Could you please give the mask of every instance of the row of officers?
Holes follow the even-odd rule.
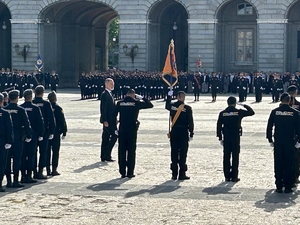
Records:
[[[24,91],[24,90],[29,89],[33,89],[37,86],[40,85],[44,85],[45,88],[48,89],[50,88],[51,90],[56,92],[59,84],[59,75],[53,69],[51,73],[45,72],[47,73],[43,73],[37,69],[32,72],[21,70],[14,70],[10,71],[10,69],[6,69],[6,71],[3,67],[0,73],[0,92],[2,92],[6,90],[15,89],[19,90],[20,92],[20,96],[21,98]]]
[[[114,162],[111,156],[111,152],[116,141],[118,140],[118,161],[121,178],[131,178],[136,177],[134,173],[136,157],[136,147],[137,133],[139,125],[138,119],[139,111],[142,109],[152,108],[153,104],[144,96],[138,94],[132,89],[128,90],[124,99],[119,101],[115,105],[115,100],[112,94],[115,84],[112,78],[105,79],[105,90],[101,93],[100,112],[100,121],[103,125],[102,141],[100,157],[102,161]],[[274,161],[276,192],[280,193],[284,192],[289,193],[293,192],[293,187],[299,182],[300,156],[300,113],[299,109],[300,104],[295,97],[298,91],[296,86],[293,85],[287,88],[289,93],[283,93],[280,97],[281,104],[271,112],[268,121],[266,132],[266,137],[270,144],[274,149]],[[172,172],[172,180],[186,180],[191,178],[186,173],[188,169],[186,162],[189,142],[193,140],[194,134],[194,125],[193,112],[191,107],[185,103],[186,92],[178,91],[176,95],[177,101],[170,101],[174,93],[171,89],[167,94],[167,100],[164,108],[169,111],[170,119],[170,130],[167,136],[170,138],[171,156],[171,161],[170,168]],[[220,112],[218,117],[217,124],[216,135],[223,147],[223,171],[226,182],[236,182],[240,181],[238,167],[239,167],[240,139],[242,135],[242,118],[249,116],[253,116],[255,113],[251,107],[242,103],[238,103],[236,97],[230,96],[227,101],[228,107]],[[236,108],[237,104],[240,105],[246,109]]]
[[[8,95],[0,93],[0,184],[0,193],[5,191],[2,185],[2,182],[5,174],[7,182],[6,188],[17,188],[24,187],[23,183],[36,183],[38,179],[47,179],[47,176],[55,176],[60,175],[57,170],[59,158],[60,141],[66,137],[67,127],[64,115],[63,110],[57,103],[57,94],[53,91],[48,94],[48,101],[43,99],[45,89],[42,85],[38,85],[34,91],[34,97],[32,88],[24,90],[24,103],[20,105],[18,103],[20,94],[18,90],[11,90]],[[48,175],[43,175],[45,167]],[[21,180],[19,177],[21,171]]]
[[[178,82],[173,88],[174,98],[178,91],[190,92],[194,94],[194,101],[199,101],[200,93],[211,93],[212,97],[212,102],[215,102],[218,94],[221,93],[239,93],[239,102],[245,102],[249,93],[255,93],[256,102],[261,102],[263,94],[272,94],[272,102],[278,102],[280,94],[286,91],[288,86],[295,85],[299,90],[300,86],[299,84],[300,78],[299,73],[293,74],[286,73],[282,74],[269,72],[267,75],[261,72],[251,73],[246,73],[242,72],[238,73],[225,73],[227,74],[212,72],[213,73],[189,72],[185,73],[181,72],[178,76]],[[110,70],[102,73],[94,72],[87,73],[83,72],[79,78],[78,85],[81,91],[81,99],[96,98],[100,99],[101,94],[105,88],[104,82],[106,78],[112,78],[115,82],[115,87],[113,94],[116,99],[123,99],[129,89],[133,89],[144,96],[153,100],[162,98],[166,98],[169,88],[161,78],[161,72],[130,71]]]

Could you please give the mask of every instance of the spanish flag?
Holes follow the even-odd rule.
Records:
[[[162,75],[162,78],[165,83],[169,85],[167,86],[173,87],[178,81],[177,69],[176,64],[176,60],[174,48],[174,40],[172,39],[170,44],[169,46],[168,53],[166,59],[165,64]]]
[[[197,63],[197,67],[200,68],[202,65],[202,63],[200,59],[200,55],[199,55]]]

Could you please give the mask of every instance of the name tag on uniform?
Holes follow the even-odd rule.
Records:
[[[224,115],[222,116],[238,116],[238,112],[226,112],[222,114]]]
[[[283,111],[276,111],[275,115],[276,114],[278,116],[293,116],[294,113],[293,112]]]

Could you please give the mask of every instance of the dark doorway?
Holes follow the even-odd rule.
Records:
[[[11,25],[10,23],[11,15],[6,5],[0,2],[0,44],[1,48],[0,53],[0,69],[3,68],[7,68],[11,69],[11,48],[12,50],[11,43]]]
[[[175,47],[176,60],[178,71],[186,71],[188,67],[188,24],[187,20],[189,15],[183,5],[173,0],[166,0],[158,3],[151,8],[148,17],[149,21],[148,32],[148,55],[149,53],[148,68],[150,70],[162,70],[165,62],[166,56],[171,39],[174,39]]]

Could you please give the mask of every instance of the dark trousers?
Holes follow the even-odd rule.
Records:
[[[247,94],[247,90],[242,89],[244,88],[239,88],[239,102],[243,102],[246,101]]]
[[[277,188],[282,188],[284,184],[285,188],[291,188],[295,181],[295,162],[294,164],[295,150],[294,146],[293,141],[284,140],[286,141],[283,143],[278,143],[275,139],[274,150],[274,157],[275,179],[275,183]]]
[[[21,159],[23,148],[23,143],[20,136],[15,135],[14,143],[13,144],[10,152],[11,154],[7,156],[7,159],[5,173],[8,178],[8,180],[10,180],[11,170],[11,158],[13,158],[13,168],[14,182],[18,182],[19,173],[21,164]]]
[[[46,163],[47,171],[51,170],[50,169],[51,161],[52,163],[52,171],[56,171],[57,167],[58,167],[59,155],[60,146],[61,142],[60,135],[58,132],[56,132],[53,139],[48,141],[48,145]]]
[[[57,91],[57,87],[56,84],[51,84],[51,91],[55,91],[56,92]]]
[[[36,172],[37,165],[38,165],[39,172],[42,173],[44,168],[46,167],[46,162],[48,151],[47,153],[48,147],[47,149],[48,144],[49,132],[47,131],[46,130],[42,141],[38,141],[37,144],[39,151],[39,159],[37,164],[37,151],[35,154],[36,155],[35,160],[35,169],[34,171]]]
[[[134,174],[135,163],[136,157],[136,149],[137,131],[135,130],[127,130],[125,131],[120,131],[119,134],[119,139],[118,144],[119,142],[118,151],[118,157],[119,171],[121,175],[126,175],[126,166],[127,168],[127,175],[129,176]]]
[[[188,148],[188,135],[187,131],[183,129],[182,131],[178,130],[174,131],[171,131],[170,144],[171,142],[171,168],[173,176],[177,176],[178,172],[178,164],[179,166],[179,175],[181,176],[185,175],[185,173],[187,170],[186,160],[187,156]]]
[[[4,144],[1,143],[0,150],[0,187],[1,187],[4,174],[5,174],[5,171],[7,159],[7,155],[10,151],[11,150],[7,150],[4,148]]]
[[[113,129],[110,125],[109,127],[105,127],[103,126],[102,138],[101,149],[101,153],[100,158],[103,160],[107,160],[111,159],[111,153],[114,146],[116,142],[118,137],[115,134],[115,129]]]
[[[194,93],[195,101],[198,100],[199,100],[200,90],[198,87],[194,87]],[[197,96],[197,100],[196,98]]]
[[[299,177],[300,173],[300,149],[295,149],[295,179],[296,181]]]
[[[278,102],[279,101],[280,91],[278,91],[274,88],[273,87],[272,94],[272,100],[276,102]]]
[[[255,96],[256,102],[261,102],[262,98],[262,90],[258,87],[259,88],[255,88]]]
[[[226,136],[224,134],[223,154],[223,169],[224,175],[226,179],[237,179],[238,177],[239,156],[240,150],[240,136],[238,135],[230,135],[230,134]]]
[[[211,90],[212,98],[215,102],[217,95],[218,88],[217,90],[217,88],[213,88]]]
[[[37,142],[37,135],[33,133],[31,142],[28,143],[26,142],[23,143],[23,149],[21,161],[21,169],[22,177],[31,176],[31,175],[34,170],[34,163],[36,154]]]

